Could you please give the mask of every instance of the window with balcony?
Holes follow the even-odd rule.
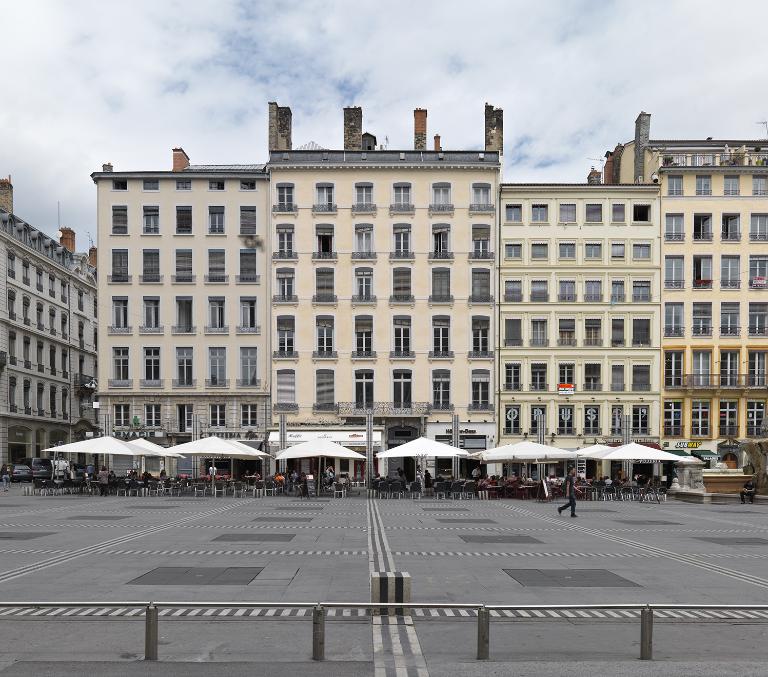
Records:
[[[484,269],[473,269],[471,272],[471,293],[470,302],[487,303],[492,301],[491,290],[491,279],[490,270]]]
[[[531,259],[536,260],[544,260],[548,259],[548,244],[543,242],[535,242],[531,244]]]
[[[176,297],[176,319],[177,321],[176,330],[182,333],[189,333],[194,330],[193,309],[193,302],[192,297]]]
[[[472,317],[472,351],[475,356],[481,357],[491,356],[489,340],[490,324],[489,318],[485,317]]]
[[[520,362],[509,362],[504,364],[504,389],[508,391],[519,391],[522,389],[521,366]]]
[[[143,254],[142,267],[142,282],[161,282],[160,267],[160,253],[158,249],[144,249],[142,253]]]
[[[292,369],[278,369],[276,375],[277,386],[276,390],[277,398],[277,405],[286,408],[294,408],[289,405],[296,405],[296,390],[295,371]]]
[[[355,291],[353,300],[360,302],[365,301],[374,301],[375,297],[373,294],[373,268],[356,268],[354,272],[354,277]]]
[[[334,318],[329,316],[318,316],[315,321],[316,327],[316,357],[329,357],[334,355]]]
[[[315,409],[319,411],[332,411],[335,405],[335,374],[333,370],[329,369],[317,369],[315,376],[315,385],[316,389],[315,402]]]
[[[706,256],[694,255],[692,260],[693,266],[693,283],[694,289],[712,289],[712,256]]]
[[[258,283],[260,278],[257,272],[257,252],[255,248],[244,248],[239,250],[239,274],[237,278],[237,283]]]
[[[294,356],[295,348],[295,318],[292,316],[279,316],[276,321],[277,331],[277,351],[279,357],[287,357]]]
[[[548,333],[547,320],[541,319],[531,319],[531,336],[530,340],[532,346],[537,346],[541,347],[549,345],[549,338]]]
[[[753,175],[752,180],[752,192],[753,196],[764,196],[768,195],[768,177],[762,176]]]
[[[712,304],[709,302],[698,302],[693,304],[692,309],[692,334],[695,336],[712,336]]]
[[[372,339],[373,335],[373,317],[368,315],[356,316],[354,328],[355,336],[355,352],[357,357],[373,357],[373,351]]]
[[[633,336],[632,338],[633,346],[640,347],[647,347],[651,345],[651,320],[643,318],[633,318],[632,322],[633,330]]]
[[[522,320],[519,318],[504,318],[504,325],[505,330],[504,337],[504,345],[507,347],[511,347],[522,346]]]
[[[392,301],[397,302],[408,302],[413,300],[411,282],[411,268],[395,268],[393,271],[393,278]]]
[[[334,186],[331,184],[316,184],[316,192],[315,211],[328,212],[332,212],[336,210],[336,207],[334,199]]]
[[[603,223],[603,207],[601,203],[593,204],[587,203],[585,209],[586,223]]]
[[[490,371],[483,369],[474,369],[471,375],[471,400],[470,407],[479,410],[490,410],[491,406],[490,401]]]
[[[159,206],[143,206],[143,233],[146,235],[156,235],[160,233],[159,218]]]
[[[374,207],[373,194],[373,185],[370,183],[356,183],[354,188],[355,194],[355,198],[354,207],[355,211],[367,211]]]
[[[411,243],[411,229],[410,225],[404,224],[398,224],[393,227],[393,254],[394,258],[409,258],[412,256]]]
[[[747,421],[747,437],[765,437],[767,432],[766,428],[765,409],[765,401],[747,401],[746,407]]]
[[[665,351],[664,356],[664,383],[666,388],[680,388],[683,384],[683,373],[684,355],[683,351]]]
[[[452,300],[450,281],[450,269],[446,268],[432,268],[432,291],[431,300],[438,302],[447,302]]]
[[[575,280],[558,280],[558,301],[563,302],[576,302],[576,284]]]
[[[240,381],[239,385],[244,386],[249,386],[254,387],[259,385],[258,374],[258,361],[257,357],[258,351],[258,347],[240,347]]]
[[[572,363],[558,363],[558,385],[564,385],[575,386],[575,365]]]
[[[433,356],[438,357],[447,357],[451,355],[450,332],[450,318],[447,316],[434,316],[432,320],[432,339]]]
[[[397,409],[407,409],[412,407],[412,375],[410,370],[393,370],[393,406]]]
[[[293,212],[295,209],[294,194],[294,186],[291,184],[277,184],[277,212]]]
[[[584,338],[584,346],[602,346],[603,341],[602,336],[602,319],[590,318],[584,320],[584,329],[585,333]]]
[[[241,331],[248,331],[255,332],[258,328],[257,297],[240,297],[240,324],[238,330]]]
[[[176,235],[192,235],[192,206],[176,206]]]
[[[765,387],[768,382],[767,372],[768,364],[768,352],[762,351],[750,350],[748,353],[748,385],[751,387]]]
[[[128,272],[129,270],[129,257],[127,249],[112,249],[112,270],[111,281],[116,282],[127,282],[130,280]],[[42,282],[38,284],[42,289]]]
[[[632,390],[636,392],[645,392],[651,390],[651,370],[649,365],[644,365],[632,364]]]
[[[452,258],[449,239],[450,233],[450,226],[447,224],[436,224],[432,226],[432,247],[431,258]]]
[[[226,274],[226,257],[225,250],[221,249],[208,249],[208,273],[206,281],[211,282],[226,282],[228,278]]]
[[[353,258],[370,258],[374,254],[373,241],[373,226],[370,224],[357,224],[355,227],[355,238]]]
[[[513,223],[522,223],[522,204],[505,204],[505,218],[506,222]]]
[[[683,179],[682,175],[669,175],[667,178],[667,192],[668,196],[683,196]]]
[[[334,245],[334,230],[333,226],[327,225],[321,225],[316,227],[316,247],[315,258],[323,259],[334,258],[335,256]]]
[[[194,282],[192,251],[191,249],[175,249],[175,282]]]
[[[720,332],[721,336],[739,336],[740,332],[740,302],[722,302],[720,309]]]
[[[115,347],[113,350],[113,379],[116,381],[127,381],[129,378],[129,347]]]
[[[452,209],[451,196],[451,186],[447,183],[437,183],[432,185],[432,208],[444,211]]]
[[[611,318],[611,347],[620,347],[625,345],[624,318]]]
[[[709,387],[711,384],[711,373],[712,353],[708,350],[694,350],[692,353],[692,385],[695,387]]]
[[[724,256],[721,257],[721,271],[720,280],[722,289],[738,289],[740,286],[740,258],[738,255],[732,256]]]
[[[622,303],[626,300],[625,289],[625,280],[617,280],[615,279],[611,281],[611,303]]]
[[[410,357],[412,353],[411,336],[411,318],[407,316],[395,316],[393,319],[393,335],[394,339],[393,348],[393,357]]]
[[[492,259],[492,254],[490,244],[490,226],[476,225],[472,227],[472,257],[476,259]]]
[[[664,262],[665,276],[665,288],[670,289],[682,289],[684,286],[684,257],[680,256],[665,256]]]
[[[740,178],[738,175],[732,176],[725,175],[724,178],[724,196],[738,196],[740,193]]]
[[[571,318],[560,318],[558,321],[558,346],[576,346],[576,334],[575,319]]]
[[[225,297],[208,297],[208,325],[207,329],[212,330],[221,330],[226,328]]]
[[[355,370],[355,406],[359,409],[367,409],[372,407],[374,402],[374,374],[372,370]]]
[[[735,387],[740,385],[739,377],[740,367],[740,352],[737,350],[721,350],[719,366],[720,367],[719,384],[722,387]]]
[[[277,228],[277,244],[278,242],[277,258],[282,259],[287,259],[294,258],[295,253],[294,248],[294,228],[290,225],[279,225]]]
[[[208,351],[209,355],[209,378],[206,385],[209,387],[219,387],[227,385],[226,351],[226,347],[209,347]]]
[[[546,223],[549,221],[548,214],[548,204],[533,204],[531,208],[532,211],[531,216],[531,221],[534,223]]]
[[[768,255],[750,255],[749,260],[749,270],[750,288],[757,289],[765,289],[768,281]]]
[[[712,228],[712,214],[695,214],[693,218],[693,241],[711,241],[713,237]]]
[[[558,407],[558,434],[563,435],[571,435],[575,434],[574,425],[574,407],[569,405],[567,405]]]
[[[112,235],[128,235],[128,210],[127,206],[112,206]]]
[[[474,210],[481,211],[488,211],[493,209],[493,202],[491,198],[491,188],[490,184],[478,183],[472,184],[472,195],[471,206]]]
[[[240,235],[255,235],[257,232],[257,210],[255,206],[240,206]],[[222,214],[221,225],[223,233],[224,224],[223,211]]]
[[[602,280],[585,280],[585,285],[584,302],[601,302],[603,297],[602,292]]]
[[[222,206],[208,206],[208,234],[224,234],[225,230],[225,208]]]
[[[277,269],[276,274],[277,288],[276,301],[288,301],[295,300],[295,273],[293,269]]]
[[[392,206],[394,211],[408,211],[412,210],[413,206],[411,191],[411,184],[407,183],[398,183],[393,186],[393,202]]]
[[[684,304],[679,302],[668,302],[664,304],[664,335],[667,337],[684,337]]]
[[[768,241],[768,214],[751,214],[750,219],[750,241],[759,241],[763,242]]]
[[[683,214],[665,214],[665,241],[682,241],[685,239],[684,226],[684,218]]]
[[[532,363],[530,369],[530,391],[545,391],[548,389],[547,380],[547,363]]]
[[[760,302],[750,302],[748,311],[749,323],[749,332],[750,336],[768,336],[768,303]]]
[[[446,369],[435,369],[432,373],[432,407],[438,411],[451,409],[451,372]]]
[[[623,364],[619,363],[613,363],[611,366],[611,392],[623,392],[625,389],[625,368]]]
[[[143,297],[143,328],[148,329],[159,328],[160,324],[159,318],[160,302],[159,297]]]
[[[696,196],[709,196],[712,194],[711,181],[711,175],[696,175]]]
[[[112,301],[113,329],[126,329],[130,326],[128,318],[128,297],[113,297]],[[38,315],[38,323],[42,324],[41,320],[42,314],[42,310],[40,307]]]
[[[530,302],[546,302],[549,300],[548,287],[548,280],[532,280],[530,284]]]
[[[691,407],[691,435],[695,437],[706,437],[710,435],[710,411],[711,403],[708,401],[693,401]]]

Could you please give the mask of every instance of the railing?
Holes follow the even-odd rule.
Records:
[[[450,213],[454,211],[454,205],[450,203],[430,203],[429,207],[429,211],[435,213]]]
[[[576,302],[576,294],[572,293],[559,293],[557,299],[561,302]]]
[[[205,325],[204,330],[205,334],[229,334],[229,325],[219,326]]]
[[[750,231],[750,241],[768,241],[768,233],[762,232],[758,232]]]
[[[319,203],[313,205],[312,209],[313,213],[337,213],[337,205],[328,203]]]
[[[338,256],[337,252],[333,251],[316,251],[312,253],[312,260],[337,260]]]
[[[664,326],[664,337],[685,337],[685,328],[682,326]]]
[[[725,166],[768,166],[768,153],[757,151],[745,151],[733,150],[727,153],[722,152],[678,153],[671,152],[661,154],[659,158],[659,166],[664,168],[677,167],[702,167]]]
[[[454,359],[454,351],[440,351],[429,351],[428,356],[429,359]]]
[[[355,251],[357,252],[352,252],[351,257],[354,260],[377,260],[377,253],[372,251]]]
[[[336,295],[332,294],[315,294],[312,298],[312,303],[319,304],[335,304],[338,300]]]
[[[400,250],[398,251],[390,252],[389,256],[390,260],[414,260],[415,256],[414,252],[409,250]]]
[[[428,260],[454,260],[454,253],[449,251],[430,251],[428,255]]]
[[[277,251],[272,253],[273,260],[298,260],[298,253],[295,251]]]
[[[683,289],[685,285],[685,280],[669,279],[665,279],[664,284],[665,288],[670,289]]]
[[[298,211],[298,207],[296,203],[284,203],[276,204],[272,206],[272,211],[275,213],[295,213]]]
[[[240,274],[236,275],[236,283],[244,283],[259,284],[261,276],[259,274],[249,273],[244,274]]]
[[[682,232],[665,231],[665,241],[674,242],[682,242],[685,238],[685,234]]]
[[[361,213],[375,214],[377,210],[376,204],[372,203],[353,203],[351,209],[352,213],[363,214]]]
[[[412,303],[415,301],[415,297],[410,294],[392,294],[389,298],[389,303]]]
[[[504,293],[504,302],[523,302],[523,294],[518,292],[513,292],[511,293]]]
[[[495,205],[491,203],[470,203],[469,208],[469,213],[493,213],[495,210]]]
[[[172,275],[172,283],[194,283],[196,279],[196,275],[192,274],[184,273]]]
[[[741,237],[740,231],[736,230],[736,231],[727,232],[725,231],[721,232],[721,241],[739,241]]]
[[[356,294],[352,296],[351,301],[358,304],[375,304],[377,301],[377,296],[370,294]]]
[[[390,203],[390,212],[395,213],[410,213],[414,211],[414,205],[411,203]]]
[[[572,612],[606,610],[638,612],[640,624],[640,660],[653,660],[653,623],[655,611],[767,611],[768,604],[696,604],[630,603],[523,605],[488,605],[476,603],[328,602],[131,602],[115,602],[99,603],[98,606],[110,609],[143,609],[145,621],[144,644],[144,660],[157,661],[159,657],[159,609],[175,610],[194,609],[308,609],[312,611],[312,660],[325,661],[326,613],[328,609],[362,609],[367,611],[384,613],[392,609],[397,613],[408,612],[412,609],[428,610],[435,609],[461,610],[476,613],[476,660],[490,660],[490,625],[493,611],[503,617],[499,612],[524,612],[528,615],[540,615],[550,621],[558,620],[571,622],[573,613],[545,615],[541,612]],[[24,609],[35,610],[59,608],[80,609],[94,606],[94,602],[42,602],[7,603],[0,603],[0,609]],[[270,616],[242,616],[259,621],[273,618]],[[45,616],[50,619],[70,619],[69,615]],[[730,623],[734,620],[730,614],[722,621]],[[466,614],[456,615],[462,620]],[[206,616],[212,620],[216,616]]]
[[[415,359],[415,352],[408,350],[394,350],[389,352],[389,359]]]
[[[740,279],[721,279],[721,289],[740,289]]]

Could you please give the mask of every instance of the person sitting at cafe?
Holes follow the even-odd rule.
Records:
[[[745,505],[745,498],[749,498],[750,505],[754,503],[754,499],[756,492],[756,485],[752,477],[743,485],[743,488],[740,492],[741,503]]]

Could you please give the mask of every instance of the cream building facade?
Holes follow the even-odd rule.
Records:
[[[627,422],[631,440],[658,445],[660,421],[661,256],[658,187],[653,185],[600,185],[600,172],[592,172],[589,184],[502,184],[500,189],[498,341],[499,444],[508,444],[528,438],[536,441],[541,423],[546,443],[575,450],[594,443],[621,443]]]
[[[454,414],[459,418],[461,444],[481,449],[495,445],[494,375],[496,198],[499,186],[502,112],[486,105],[485,151],[443,151],[437,136],[432,150],[426,150],[426,109],[414,110],[414,150],[381,150],[372,134],[362,133],[362,109],[344,109],[344,150],[291,149],[289,108],[270,105],[270,149],[272,273],[272,378],[275,415],[286,414],[289,431],[307,427],[364,429],[366,410],[373,410],[375,428],[383,433],[383,449],[423,436],[450,442]]]
[[[96,335],[96,249],[86,253],[76,253],[74,230],[61,227],[59,242],[14,214],[13,189],[10,179],[0,179],[0,278],[5,307],[0,317],[0,391],[5,394],[0,410],[0,463],[17,462],[29,457],[49,457],[44,449],[85,437],[98,429],[92,404],[97,358]]]
[[[620,182],[659,183],[661,194],[663,277],[663,445],[668,449],[684,448],[707,457],[711,455],[735,468],[743,463],[738,444],[751,438],[767,436],[765,411],[768,401],[767,357],[768,353],[768,141],[746,140],[650,140],[650,115],[642,112],[636,120],[635,139],[607,154],[610,178]]]
[[[174,149],[172,171],[116,172],[110,164],[91,176],[97,186],[99,243],[105,259],[99,282],[99,344],[104,348],[98,376],[103,429],[122,437],[151,436],[159,444],[180,443],[204,435],[264,439],[270,414],[269,327],[269,267],[266,260],[269,188],[264,165],[192,165],[181,148]]]

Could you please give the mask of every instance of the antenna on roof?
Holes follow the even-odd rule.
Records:
[[[61,227],[61,218],[60,201],[57,201],[57,226],[59,230]]]
[[[754,124],[756,124],[761,125],[765,127],[766,137],[767,140],[768,138],[768,120],[762,120],[764,121],[759,121]]]

